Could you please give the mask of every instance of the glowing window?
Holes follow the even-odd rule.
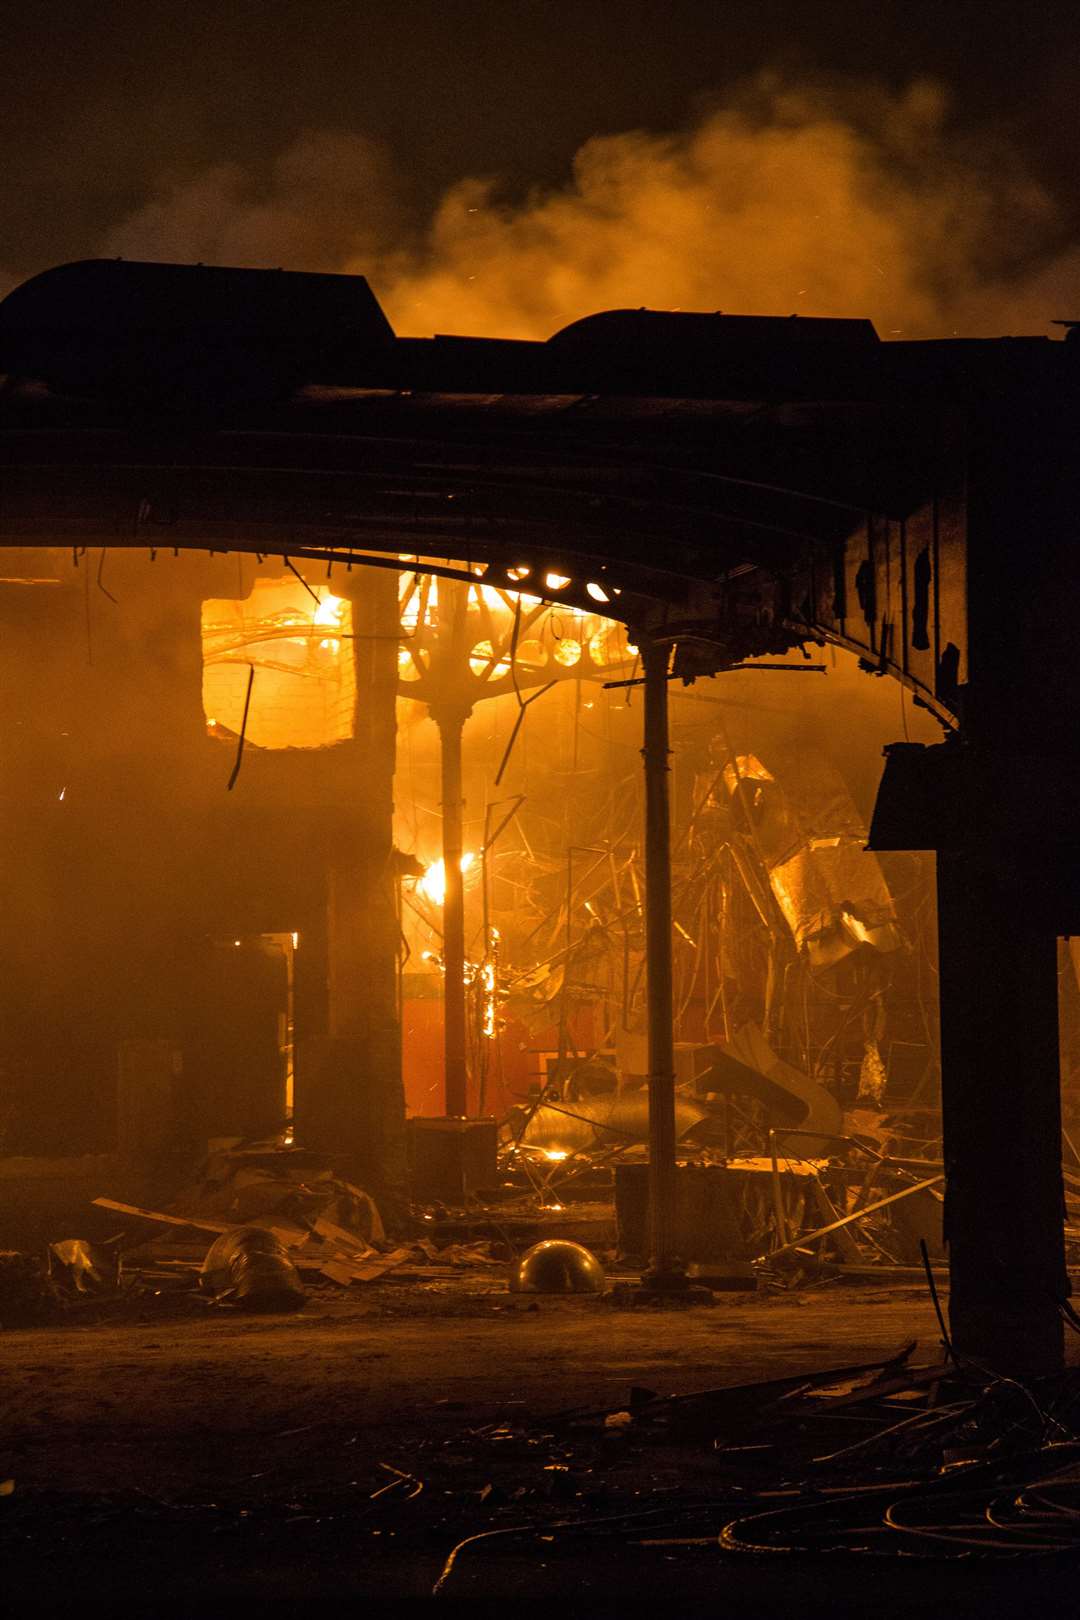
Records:
[[[229,738],[241,730],[250,669],[255,670],[245,738],[253,745],[270,749],[323,747],[353,736],[355,691],[351,603],[323,590],[317,603],[297,579],[257,579],[247,600],[209,599],[202,606],[203,703],[209,734]]]

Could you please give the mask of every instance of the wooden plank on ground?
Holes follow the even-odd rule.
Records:
[[[331,1244],[344,1250],[351,1255],[366,1255],[376,1252],[363,1238],[333,1222],[323,1215],[319,1215],[314,1222],[316,1234]]]
[[[194,1228],[213,1232],[219,1234],[232,1230],[238,1223],[225,1223],[192,1216],[180,1217],[146,1209],[102,1197],[92,1200],[93,1205],[118,1213],[172,1226]]]

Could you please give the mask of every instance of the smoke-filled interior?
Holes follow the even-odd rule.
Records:
[[[517,1206],[611,1199],[616,1169],[645,1155],[647,1047],[639,654],[623,625],[596,612],[426,573],[419,557],[394,570],[331,569],[244,554],[42,550],[9,553],[3,583],[3,808],[7,848],[20,851],[5,880],[3,1154],[13,1159],[109,1156],[168,1195],[216,1145],[257,1140],[327,1142],[334,1042],[372,1038],[372,1018],[390,1018],[377,1077],[341,1082],[370,1090],[362,1169],[372,1187],[403,1195],[377,1144],[398,1137],[406,1119],[445,1115],[443,911],[446,893],[439,715],[460,728],[468,1116],[498,1120],[499,1144],[478,1195]],[[933,1159],[940,1131],[933,856],[868,852],[867,827],[886,742],[938,740],[940,728],[901,686],[859,669],[851,654],[826,648],[816,663],[741,669],[670,690],[675,1032],[681,1156],[690,1163],[730,1163],[859,1157],[862,1145]],[[1074,1063],[1076,982],[1063,957],[1066,1073]],[[885,1252],[910,1261],[910,1240],[877,1234]],[[825,1133],[816,1143],[792,1126],[810,1119]]]

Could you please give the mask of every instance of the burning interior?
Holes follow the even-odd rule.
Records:
[[[258,1141],[335,1151],[333,1082],[371,1013],[379,944],[393,1027],[383,1032],[385,1070],[352,1149],[349,1168],[394,1209],[451,1203],[501,1213],[592,1216],[621,1189],[619,1238],[644,1251],[633,1169],[648,1157],[648,1057],[638,648],[589,587],[597,611],[425,571],[423,557],[401,558],[397,570],[325,568],[251,555],[76,553],[56,548],[9,553],[4,582],[5,821],[22,859],[7,881],[3,1151],[10,1162],[71,1173],[68,1202],[84,1197],[86,1176],[161,1195],[212,1149]],[[808,1263],[872,1267],[916,1264],[920,1234],[939,1252],[941,1161],[935,905],[931,857],[865,848],[882,747],[897,727],[897,693],[834,648],[821,664],[760,662],[671,692],[673,996],[679,1162],[723,1171],[735,1224],[681,1232],[683,1257],[719,1276],[783,1251]],[[447,1105],[445,772],[448,730],[457,769],[455,830],[462,910],[465,1106]],[[402,1134],[460,1113],[484,1145],[470,1157],[463,1133],[448,1161],[406,1174]],[[1067,1098],[1071,1107],[1076,978],[1062,956]],[[817,1230],[898,1192],[909,1195],[823,1239]],[[903,700],[907,735],[932,740],[935,722]],[[383,916],[354,893],[363,868],[383,897]],[[378,849],[378,821],[393,795],[391,849]]]

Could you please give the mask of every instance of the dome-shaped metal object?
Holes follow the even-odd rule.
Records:
[[[518,1259],[511,1272],[509,1285],[511,1292],[554,1294],[598,1294],[604,1291],[606,1280],[604,1270],[594,1255],[582,1245],[569,1240],[547,1239],[536,1243]]]

